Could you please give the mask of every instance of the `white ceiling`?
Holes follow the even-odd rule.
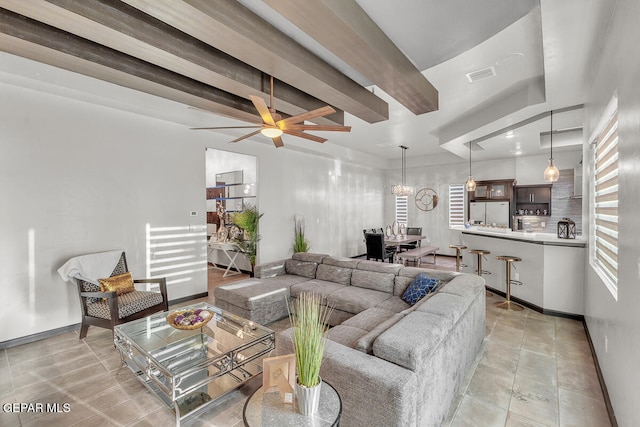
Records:
[[[468,159],[468,141],[481,140],[473,155],[474,161],[525,155],[536,155],[548,152],[548,144],[541,146],[541,133],[550,131],[548,112],[582,104],[586,96],[590,74],[597,56],[597,35],[607,24],[601,20],[599,0],[492,0],[483,2],[426,0],[404,0],[400,2],[384,2],[377,0],[358,0],[359,4],[439,91],[439,111],[416,116],[376,87],[368,86],[375,94],[389,103],[389,120],[372,125],[345,113],[345,124],[353,127],[349,134],[317,132],[330,140],[321,145],[306,141],[291,143],[295,138],[288,136],[286,149],[304,146],[309,151],[324,155],[340,156],[341,152],[353,157],[396,159],[402,155],[398,145],[409,146],[408,158],[438,158],[438,155]],[[78,76],[65,71],[44,73],[46,66],[21,59],[12,65],[8,54],[1,54],[0,71],[22,85],[32,84],[53,92],[55,87],[73,87],[73,91],[59,91],[68,96],[106,104],[190,126],[220,126],[245,124],[238,121],[204,113],[146,94],[115,98],[119,91],[109,90],[110,85],[102,82],[91,85],[92,78],[84,78],[82,86],[77,86]],[[368,85],[367,81],[259,0],[240,0],[248,7],[359,83]],[[582,127],[582,109],[554,113],[554,130]],[[554,150],[578,150],[582,141],[575,132],[569,137],[554,136]],[[493,66],[497,75],[472,83],[467,80],[466,73]],[[258,136],[242,142],[248,144],[265,142]],[[241,131],[224,131],[231,138],[241,135]],[[25,64],[32,64],[33,72],[25,68]]]

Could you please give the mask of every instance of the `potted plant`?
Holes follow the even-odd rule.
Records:
[[[326,334],[328,330],[328,320],[334,308],[325,305],[323,299],[320,295],[312,293],[303,293],[292,302],[292,307],[288,306],[290,319],[293,330],[293,341],[296,364],[296,371],[297,375],[295,389],[299,412],[305,415],[311,415],[318,411],[321,384],[320,369],[322,363],[326,341]]]
[[[240,248],[248,257],[253,273],[256,261],[257,248],[257,244],[260,239],[258,232],[259,219],[264,215],[258,212],[257,207],[248,204],[245,209],[240,212],[234,214],[233,219],[234,223],[243,230],[243,237],[236,240],[237,244]]]
[[[304,228],[304,219],[295,217],[294,222],[294,232],[293,251],[294,253],[301,252],[308,252],[310,246],[308,241],[306,238]]]

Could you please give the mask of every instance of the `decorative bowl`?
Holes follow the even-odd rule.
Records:
[[[169,325],[177,329],[184,330],[191,330],[200,328],[207,324],[214,316],[214,313],[205,309],[195,309],[191,310],[187,309],[177,310],[167,315],[166,320]]]

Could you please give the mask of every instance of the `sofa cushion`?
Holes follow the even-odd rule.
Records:
[[[318,264],[317,262],[306,261],[302,261],[291,259],[287,259],[285,262],[285,269],[286,273],[292,275],[296,275],[309,278],[315,278],[315,276]]]
[[[357,314],[344,322],[343,325],[356,327],[364,330],[368,332],[372,330],[382,322],[395,315],[396,313],[375,307],[372,307]]]
[[[357,268],[358,270],[362,270],[375,272],[386,273],[397,275],[398,273],[403,267],[401,264],[392,264],[374,261],[368,260],[363,260],[358,263]]]
[[[351,285],[359,287],[388,293],[390,297],[393,291],[395,275],[391,273],[384,273],[362,270],[357,269],[353,271],[351,278]]]
[[[413,371],[417,370],[427,362],[433,353],[451,330],[447,321],[440,316],[430,313],[414,311],[405,316],[378,336],[373,345],[373,354],[380,358],[404,367]]]
[[[216,287],[214,291],[215,300],[223,300],[230,304],[247,310],[251,310],[263,305],[271,303],[277,303],[290,296],[289,289],[291,285],[310,280],[301,276],[293,275],[285,275],[276,277],[259,279],[253,278],[230,284]]]
[[[345,287],[346,286],[331,282],[316,279],[312,279],[296,284],[295,284],[290,287],[290,293],[292,297],[297,298],[304,292],[310,292],[318,294],[324,297],[326,297],[333,292],[337,290]]]
[[[121,319],[163,302],[162,294],[158,292],[142,291],[135,290],[118,296],[118,310],[119,318]],[[91,316],[106,319],[111,319],[109,305],[108,301],[101,300],[87,305],[87,314]]]
[[[377,304],[389,298],[391,295],[383,292],[351,286],[344,286],[330,293],[327,297],[328,304],[333,305],[336,309],[355,314],[359,313],[369,308],[373,307]]]
[[[436,290],[441,283],[439,280],[429,277],[423,273],[417,275],[400,298],[411,305],[415,304],[426,295]]]
[[[404,301],[398,296],[394,295],[388,299],[376,305],[375,307],[396,313],[399,313],[413,306]]]
[[[368,333],[368,331],[355,327],[341,324],[334,327],[329,330],[327,335],[328,339],[346,346],[353,348],[357,342],[360,338]]]
[[[423,312],[432,314],[440,317],[448,323],[449,327],[452,327],[460,318],[469,306],[469,302],[464,298],[457,295],[439,292],[430,299],[429,304],[423,304],[415,310],[418,312]]]
[[[320,254],[304,252],[297,252],[292,255],[291,259],[299,261],[314,262],[318,264],[322,263],[324,258],[330,256],[326,254]]]
[[[369,354],[373,354],[373,345],[375,341],[382,333],[402,319],[405,315],[398,314],[394,314],[394,315],[385,320],[381,322],[374,328],[366,334],[359,338],[355,344],[353,348],[359,351]]]
[[[353,269],[323,264],[319,264],[317,268],[316,273],[316,279],[332,282],[343,285],[349,285],[350,283]]]
[[[355,269],[362,260],[358,259],[349,258],[343,257],[327,257],[322,260],[323,264],[339,267]]]

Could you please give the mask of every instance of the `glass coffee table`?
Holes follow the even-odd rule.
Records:
[[[156,314],[114,327],[115,344],[121,354],[122,366],[127,365],[150,390],[175,412],[177,426],[187,418],[195,417],[216,403],[217,399],[244,384],[262,372],[262,358],[268,355],[275,347],[275,335],[274,331],[208,304],[200,303],[176,309],[181,311],[203,309],[213,313],[212,319],[204,326],[191,330],[177,329],[169,324],[165,318],[175,310]]]

